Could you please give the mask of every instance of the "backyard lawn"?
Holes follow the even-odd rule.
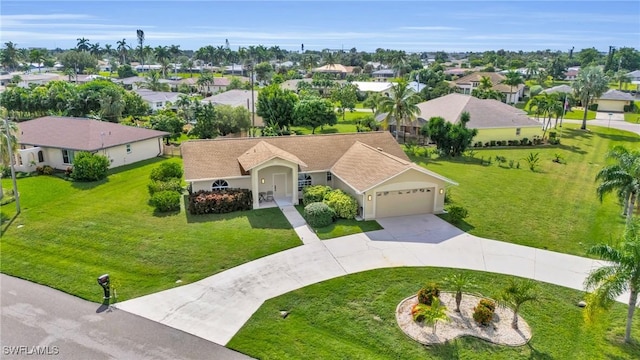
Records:
[[[167,215],[157,215],[148,203],[147,183],[150,171],[162,161],[182,161],[179,159],[154,159],[113,172],[106,181],[91,183],[69,182],[53,176],[39,176],[18,179],[23,212],[10,224],[4,223],[0,248],[1,272],[49,286],[92,301],[101,301],[101,293],[95,279],[103,273],[111,273],[120,301],[177,286],[177,281],[186,284],[235,266],[270,254],[300,245],[300,241],[278,208],[266,209],[218,215],[190,216],[184,211]],[[10,218],[15,214],[15,203],[2,206],[2,220]],[[2,187],[10,187],[10,182],[3,179]]]
[[[623,343],[626,307],[619,303],[592,324],[584,322],[581,308],[575,305],[584,297],[582,292],[544,283],[538,283],[538,293],[542,302],[524,304],[519,312],[532,328],[533,338],[527,345],[516,347],[498,346],[470,337],[463,337],[441,345],[424,346],[410,339],[398,327],[395,317],[396,305],[405,298],[415,294],[423,284],[434,281],[442,283],[445,277],[461,272],[469,273],[477,285],[471,292],[492,296],[508,283],[509,276],[490,273],[425,267],[421,268],[399,268],[374,270],[342,277],[309,286],[266,301],[226,346],[260,359],[493,359],[640,359],[640,347],[637,342],[633,346]],[[640,315],[636,312],[632,334],[636,339],[640,338]],[[290,312],[284,320],[280,315],[282,309]]]
[[[360,112],[351,112],[347,110],[345,114],[345,121],[342,120],[342,115],[337,114],[338,118],[338,123],[333,126],[325,126],[321,128],[316,128],[315,134],[346,133],[350,133],[357,132],[356,124],[356,120],[361,118],[365,118],[372,115],[372,113]],[[292,126],[291,129],[296,131],[297,134],[304,135],[311,134],[312,132],[310,128],[306,127]]]
[[[322,240],[330,239],[353,234],[378,230],[383,229],[375,220],[365,221],[359,221],[352,219],[337,219],[335,222],[325,227],[318,228],[314,228],[316,235]],[[305,207],[297,204],[296,208],[302,216]]]
[[[570,124],[563,127],[561,145],[538,148],[511,148],[475,150],[474,158],[450,159],[429,159],[411,156],[413,160],[431,170],[450,178],[460,184],[450,189],[454,203],[468,209],[469,216],[460,228],[478,236],[582,256],[586,256],[586,250],[597,242],[608,241],[619,236],[624,228],[624,220],[615,194],[608,195],[601,204],[597,197],[595,175],[606,164],[605,155],[613,145],[623,144],[629,147],[637,147],[640,142],[640,136],[629,132],[592,126],[588,132],[578,130],[578,125]],[[539,153],[540,165],[536,172],[530,171],[524,158],[531,153]],[[506,157],[506,162],[501,164],[496,161],[495,156]],[[560,155],[564,163],[554,163],[555,154]],[[514,162],[514,168],[508,168],[510,159]],[[492,165],[486,165],[488,158],[492,158]],[[485,159],[485,166],[480,164],[480,159]],[[521,169],[515,168],[518,162]]]

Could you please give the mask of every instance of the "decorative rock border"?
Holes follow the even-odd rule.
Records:
[[[414,322],[410,309],[417,303],[417,295],[410,296],[399,303],[396,309],[396,319],[399,326],[404,333],[414,340],[426,345],[443,343],[461,336],[471,336],[497,344],[512,346],[520,346],[526,344],[531,338],[531,331],[529,326],[521,316],[518,317],[519,330],[515,330],[510,326],[514,314],[512,309],[497,306],[492,323],[488,326],[480,326],[473,319],[473,309],[482,298],[471,294],[464,293],[460,307],[461,313],[455,312],[455,293],[441,292],[440,300],[443,305],[447,307],[447,315],[450,319],[445,322],[441,321],[437,322],[437,332],[433,335],[431,326]]]

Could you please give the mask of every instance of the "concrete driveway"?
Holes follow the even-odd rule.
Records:
[[[618,113],[600,112],[596,112],[596,116],[595,119],[598,120],[604,120],[609,121],[609,114],[611,114],[611,122],[618,121],[624,121],[624,114],[622,113]]]
[[[119,304],[118,308],[187,332],[222,345],[227,344],[253,314],[266,300],[315,283],[349,274],[373,269],[406,266],[437,266],[485,271],[524,277],[581,290],[584,279],[591,269],[600,265],[595,260],[481,238],[464,233],[433,215],[422,215],[378,220],[385,230],[351,235],[324,241],[316,241],[244,264],[194,283],[127,301]],[[295,231],[305,228],[299,225]],[[624,294],[619,300],[626,301]]]

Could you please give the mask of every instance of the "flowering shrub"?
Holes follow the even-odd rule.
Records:
[[[235,211],[252,210],[252,195],[251,191],[244,189],[223,189],[212,191],[199,191],[189,195],[189,213],[194,214],[227,213]]]

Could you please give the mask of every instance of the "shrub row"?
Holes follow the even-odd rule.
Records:
[[[323,227],[327,226],[333,222],[336,216],[336,212],[330,207],[326,203],[320,202],[314,202],[304,207],[304,217],[308,224],[314,228]]]
[[[475,142],[473,146],[476,148],[486,147],[505,146],[527,146],[540,145],[544,142],[539,138],[535,138],[531,140],[527,138],[521,138],[523,139],[509,140],[491,140],[487,142],[480,142],[482,141]]]
[[[252,210],[252,191],[245,189],[223,189],[212,191],[199,191],[189,195],[189,202],[188,209],[191,214],[214,214],[227,213],[235,211]]]
[[[178,210],[180,209],[180,198],[181,194],[179,192],[172,190],[163,190],[153,194],[150,200],[151,205],[154,206],[157,211],[162,212],[166,212]]]
[[[313,186],[307,186],[303,188],[303,205],[306,206],[312,203],[318,202],[322,202],[327,194],[333,190],[330,186],[320,185],[315,185]]]
[[[334,212],[334,217],[349,219],[353,219],[357,215],[358,209],[358,204],[356,199],[350,195],[339,189],[332,190],[331,187],[323,185],[316,185],[314,186],[308,186],[303,189],[303,204],[307,206],[313,203],[322,202],[329,206]]]
[[[46,166],[40,166],[36,167],[36,172],[40,175],[52,175],[54,172],[54,168],[48,165],[44,165]]]
[[[151,181],[147,186],[150,196],[151,194],[150,204],[155,207],[156,211],[163,212],[175,211],[180,210],[180,200],[182,193],[181,179],[183,174],[181,166],[177,163],[164,162],[152,170],[150,176]]]
[[[150,195],[152,196],[156,193],[163,191],[173,191],[178,193],[178,194],[182,193],[182,189],[181,180],[177,178],[171,178],[165,181],[160,181],[152,180],[148,185],[148,190]]]

